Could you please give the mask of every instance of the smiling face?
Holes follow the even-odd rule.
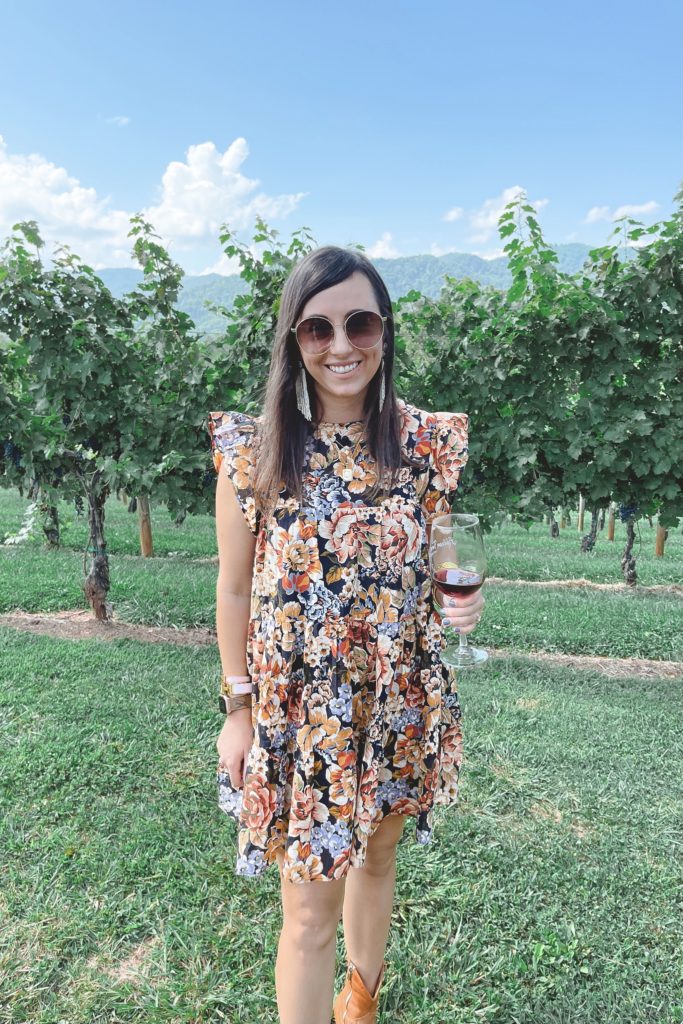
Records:
[[[318,410],[322,421],[340,423],[362,419],[364,399],[370,381],[376,373],[382,359],[384,340],[371,349],[362,350],[354,348],[347,339],[343,326],[345,320],[354,310],[370,310],[379,314],[380,310],[370,281],[362,272],[356,271],[343,281],[316,294],[304,306],[296,322],[312,315],[325,315],[335,326],[334,339],[325,353],[312,355],[299,350],[301,358],[309,374],[314,379]],[[311,406],[315,397],[311,394]]]

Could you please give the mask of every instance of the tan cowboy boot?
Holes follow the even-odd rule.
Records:
[[[335,1024],[376,1024],[376,1016],[379,998],[379,994],[386,968],[386,961],[382,964],[374,995],[369,993],[355,964],[349,960],[345,984],[333,1004]]]

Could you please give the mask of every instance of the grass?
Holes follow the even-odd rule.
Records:
[[[215,652],[205,648],[174,648],[123,641],[104,644],[61,641],[0,629],[1,722],[3,751],[0,1001],[3,1022],[91,1024],[276,1020],[272,971],[280,923],[277,871],[252,884],[234,877],[235,825],[215,807]],[[397,892],[389,951],[391,971],[383,1003],[385,1019],[407,1024],[468,1023],[479,1020],[587,1024],[681,1020],[672,1007],[683,999],[680,953],[680,815],[683,781],[672,765],[681,764],[683,715],[679,684],[652,682],[642,686],[506,658],[460,680],[466,723],[466,759],[459,810],[437,809],[435,841],[428,849],[415,845],[409,820],[399,850]]]
[[[273,969],[280,923],[279,887],[275,868],[256,884],[234,876],[236,826],[217,809],[214,773],[219,716],[213,706],[219,662],[217,647],[55,640],[0,627],[0,741],[4,755],[0,799],[0,1024],[47,1024],[276,1022]],[[680,680],[618,680],[511,655],[461,677],[466,756],[459,807],[436,810],[434,843],[425,849],[414,843],[411,819],[402,840],[382,1018],[401,1024],[681,1024],[683,1017],[682,919],[680,915],[683,703]],[[508,582],[488,585],[486,613],[473,638],[484,647],[682,660],[683,599],[672,592],[534,588]],[[105,511],[115,617],[149,625],[213,626],[215,617],[215,531],[212,516],[192,517],[176,528],[162,508],[152,510],[156,559],[138,556],[137,519],[112,500]],[[20,548],[0,548],[0,610],[52,611],[85,606],[80,591],[84,522],[64,517],[61,549],[47,552],[38,537]],[[487,537],[491,573],[509,580],[579,578],[619,583],[623,528],[618,524],[616,546],[600,538],[595,556],[581,556],[573,527],[552,542],[540,524],[527,533],[509,525]],[[639,567],[641,583],[682,583],[683,539],[672,530],[664,559],[653,558],[654,533],[645,523]],[[25,502],[0,490],[0,536],[18,530]],[[340,928],[338,983],[344,970]]]

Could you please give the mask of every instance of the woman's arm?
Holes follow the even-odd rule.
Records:
[[[227,472],[218,472],[216,491],[216,528],[219,559],[219,569],[216,592],[216,629],[223,673],[229,675],[247,675],[246,650],[256,537],[250,531]]]
[[[216,627],[223,674],[228,675],[247,675],[246,649],[250,614],[250,603],[256,538],[250,530],[232,484],[227,473],[219,471],[216,492],[216,526],[219,557],[219,570],[216,594]],[[246,763],[253,740],[252,714],[249,706],[232,711],[227,715],[216,742],[220,761],[230,776],[231,785],[238,790],[243,786]]]

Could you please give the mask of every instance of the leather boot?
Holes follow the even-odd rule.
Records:
[[[345,984],[333,1004],[335,1024],[376,1024],[379,994],[386,968],[386,961],[382,964],[374,995],[369,993],[355,964],[349,960]]]

